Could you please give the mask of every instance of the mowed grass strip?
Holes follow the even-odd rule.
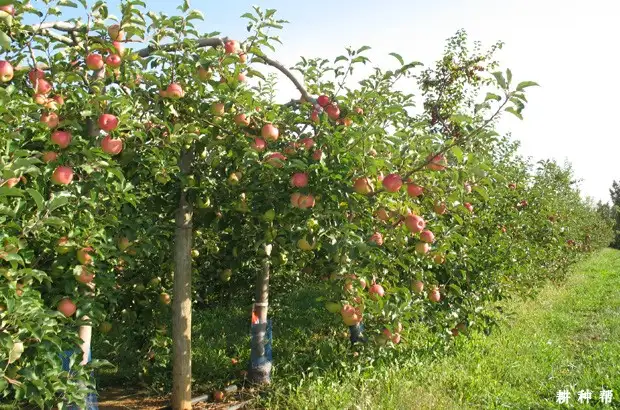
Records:
[[[345,380],[333,381],[324,380],[310,383],[275,405],[291,408],[310,408],[320,403],[321,408],[356,409],[595,409],[603,408],[620,409],[620,251],[605,249],[575,266],[567,280],[559,286],[551,284],[542,289],[537,299],[510,303],[507,309],[514,313],[510,320],[487,337],[475,335],[470,338],[459,337],[454,353],[432,362],[423,361],[398,369],[379,371],[372,379],[349,381]],[[605,405],[599,401],[601,389],[612,390],[613,403]],[[569,404],[558,405],[555,398],[561,389],[570,392]],[[579,404],[578,397],[581,390],[592,390],[592,397],[589,403]]]

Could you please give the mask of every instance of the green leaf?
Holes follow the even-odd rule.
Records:
[[[497,72],[493,72],[492,74],[495,78],[497,82],[503,89],[507,89],[507,84],[502,72],[498,71]]]
[[[450,119],[452,122],[467,123],[471,122],[471,118],[468,116],[460,114],[455,114],[451,116]]]
[[[508,67],[506,71],[506,76],[508,85],[510,85],[512,78],[512,73],[510,69]]]
[[[397,53],[393,52],[388,54],[390,55],[397,59],[401,65],[404,65],[404,61],[401,55]]]
[[[14,0],[0,0],[0,6],[4,6],[12,4],[16,1]]]
[[[499,95],[492,93],[488,92],[486,96],[485,101],[493,100],[497,101],[501,101],[501,97]]]
[[[485,188],[482,187],[478,185],[477,185],[473,187],[473,190],[479,194],[485,201],[487,201],[489,200],[489,196]]]
[[[36,203],[38,209],[41,210],[43,209],[44,199],[42,195],[37,191],[35,189],[29,188],[27,191]]]
[[[3,196],[17,196],[22,197],[24,196],[22,190],[17,188],[0,187],[0,197]]]
[[[69,7],[73,8],[77,8],[77,4],[71,1],[67,0],[62,0],[58,2],[58,5],[61,6]]]
[[[120,170],[116,168],[109,168],[108,171],[109,172],[115,176],[122,182],[126,181],[124,176]]]
[[[464,155],[462,150],[459,146],[455,145],[450,150],[451,152],[456,158],[459,163],[462,163]]]
[[[525,88],[533,86],[539,86],[539,84],[533,81],[524,81],[522,82],[521,82],[517,85],[516,90],[519,91],[523,90]]]
[[[62,193],[62,194],[54,197],[49,201],[48,201],[47,209],[51,212],[65,205],[69,202],[70,195],[67,193]]]
[[[59,227],[66,226],[67,224],[67,222],[62,219],[58,217],[49,217],[47,218],[46,218],[42,221],[47,225],[57,226]]]
[[[518,118],[522,120],[523,120],[521,113],[520,113],[512,107],[508,107],[504,110],[511,113],[517,117]]]
[[[363,52],[371,49],[371,47],[369,46],[363,45],[365,46],[363,46],[355,52],[358,54],[362,53]]]
[[[8,50],[10,50],[10,46],[11,40],[9,36],[5,33],[2,31],[0,31],[0,44],[1,48]]]

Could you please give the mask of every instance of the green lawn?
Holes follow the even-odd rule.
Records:
[[[567,281],[560,286],[548,285],[535,300],[510,303],[508,307],[514,314],[508,322],[488,337],[472,336],[469,340],[461,338],[452,354],[439,356],[434,360],[423,358],[403,368],[377,372],[377,376],[334,382],[327,379],[305,383],[291,394],[274,398],[268,404],[269,408],[374,409],[543,409],[568,408],[583,409],[606,408],[620,409],[620,251],[605,249],[575,266]],[[609,405],[602,405],[599,400],[599,393],[602,387],[613,392],[613,402]],[[591,404],[579,404],[577,398],[579,390],[592,390]],[[567,390],[570,394],[569,405],[556,404],[558,390]]]

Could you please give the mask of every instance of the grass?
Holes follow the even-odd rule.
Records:
[[[372,375],[362,373],[348,377],[329,377],[329,373],[318,379],[305,379],[296,387],[292,387],[270,397],[265,404],[269,408],[302,409],[545,409],[567,408],[582,409],[605,408],[620,409],[620,251],[606,249],[575,266],[567,281],[559,286],[550,284],[543,289],[535,300],[510,303],[507,307],[514,315],[500,329],[489,336],[473,335],[469,338],[459,337],[454,350],[449,355],[439,354],[435,360],[429,358],[413,359],[406,365],[399,368],[379,369]],[[599,391],[603,388],[613,391],[613,402],[607,406],[599,402]],[[569,390],[570,401],[568,406],[555,403],[558,390]],[[592,390],[592,399],[589,404],[579,404],[577,398],[579,390]]]

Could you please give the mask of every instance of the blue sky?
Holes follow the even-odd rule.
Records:
[[[616,73],[620,70],[617,41],[620,37],[616,28],[620,17],[620,0],[525,0],[513,1],[491,0],[432,0],[335,1],[319,0],[292,1],[274,0],[253,2],[238,0],[222,1],[194,1],[191,5],[204,13],[205,20],[200,27],[206,32],[218,31],[233,38],[244,39],[246,22],[238,17],[251,9],[252,4],[277,9],[279,17],[290,21],[281,34],[283,42],[274,57],[289,66],[294,64],[300,55],[334,57],[342,53],[345,46],[370,45],[372,65],[387,66],[394,60],[386,54],[393,51],[400,53],[406,61],[417,60],[430,65],[441,55],[445,40],[461,28],[466,28],[472,40],[480,40],[487,46],[500,39],[506,43],[499,56],[503,66],[511,68],[516,81],[533,79],[543,87],[529,91],[530,102],[524,113],[524,122],[505,116],[500,125],[500,131],[511,131],[513,137],[522,141],[522,153],[535,159],[554,158],[561,162],[567,160],[573,164],[577,176],[583,179],[581,187],[584,194],[607,202],[612,179],[620,179],[620,168],[616,159],[620,151],[620,132],[615,124],[620,86]],[[172,12],[181,1],[146,0],[150,10]],[[292,86],[283,80],[279,90],[284,101],[296,95]],[[114,10],[118,2],[112,0],[110,7],[112,14]]]

